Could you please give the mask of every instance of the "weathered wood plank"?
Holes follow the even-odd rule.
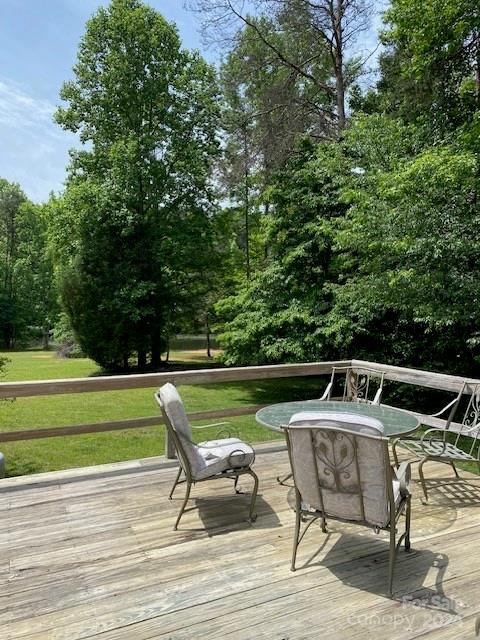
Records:
[[[261,481],[257,522],[250,528],[241,519],[249,496],[234,496],[230,482],[207,483],[194,489],[191,506],[178,533],[170,530],[184,490],[173,502],[166,499],[175,471],[169,464],[162,468],[154,458],[143,466],[139,461],[108,467],[102,477],[101,468],[45,474],[49,484],[42,486],[41,477],[15,479],[10,494],[2,493],[2,530],[0,534],[0,616],[2,640],[81,640],[121,640],[229,638],[240,640],[263,637],[268,640],[316,638],[368,640],[373,634],[380,639],[412,640],[426,633],[441,628],[435,616],[443,605],[442,596],[465,602],[465,623],[455,623],[444,638],[463,637],[478,607],[475,596],[480,586],[478,536],[480,521],[480,478],[465,473],[466,480],[457,481],[446,466],[433,463],[426,473],[429,478],[448,478],[444,491],[432,489],[431,505],[421,506],[419,486],[414,485],[413,523],[413,553],[400,553],[395,582],[399,596],[391,601],[384,596],[387,558],[385,535],[376,536],[365,528],[331,523],[327,537],[314,525],[299,548],[299,570],[291,574],[289,567],[294,518],[287,500],[289,488],[277,485],[273,478],[288,468],[286,452],[268,453],[261,446],[255,463]],[[402,604],[402,595],[425,595],[428,604],[422,608]],[[413,623],[393,626],[392,615],[415,615]],[[388,623],[367,623],[377,616]]]
[[[122,375],[35,381],[13,382],[5,382],[0,384],[0,398],[17,397],[28,397],[61,394],[94,392],[140,388],[152,388],[160,386],[167,382],[171,382],[177,386],[184,384],[190,385],[265,379],[271,379],[287,377],[312,376],[330,373],[333,366],[347,366],[350,361],[330,361],[330,362],[253,366],[165,372],[161,373]]]
[[[385,373],[385,379],[423,387],[447,391],[459,392],[465,380],[474,383],[480,383],[480,379],[468,378],[410,368],[394,366],[385,364],[353,359],[350,366],[357,367],[371,368]]]
[[[107,422],[82,424],[60,427],[55,427],[36,429],[24,429],[13,431],[0,432],[0,442],[7,442],[27,440],[33,440],[52,437],[97,433],[120,430],[144,428],[152,426],[156,426],[164,424],[163,418],[160,414],[156,416]],[[188,416],[191,422],[217,418],[241,416],[253,414],[266,405],[253,405],[255,406],[240,407],[188,413]]]

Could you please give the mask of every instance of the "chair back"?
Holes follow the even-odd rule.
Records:
[[[360,522],[380,527],[386,526],[390,520],[390,514],[395,512],[391,469],[388,451],[388,439],[383,436],[383,424],[375,419],[348,413],[304,412],[293,416],[285,430],[290,459],[296,490],[303,509],[322,512],[324,516],[343,520]]]
[[[383,391],[384,372],[368,368],[350,367],[333,367],[330,384],[330,390],[328,399],[339,398],[345,402],[352,402],[372,404],[380,404]]]
[[[450,420],[449,424],[450,430],[456,432],[454,444],[458,447],[460,439],[464,437],[472,438],[467,452],[471,455],[475,455],[475,451],[480,445],[480,384],[466,382],[462,391],[466,396],[466,405],[463,409],[461,400],[458,404],[458,408],[462,417],[460,425]]]
[[[197,447],[192,440],[192,432],[184,406],[180,396],[175,386],[170,383],[165,383],[158,391],[155,395],[157,401],[161,409],[165,424],[174,443],[180,463],[184,470],[187,477],[192,478],[196,475],[198,471],[204,467],[205,463]]]

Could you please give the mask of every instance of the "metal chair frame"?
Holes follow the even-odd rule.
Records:
[[[383,391],[383,387],[385,372],[369,368],[355,367],[333,367],[330,381],[327,386],[320,400],[332,400],[331,396],[335,378],[338,374],[345,374],[345,380],[342,397],[338,399],[344,402],[354,402],[374,404],[380,404]],[[369,400],[370,384],[372,378],[379,379],[379,385],[373,398]]]
[[[199,479],[194,477],[191,466],[185,451],[182,440],[184,437],[179,434],[176,430],[165,411],[165,410],[158,391],[155,395],[156,400],[160,407],[162,415],[165,425],[174,444],[179,462],[179,469],[173,485],[169,495],[169,501],[173,498],[174,492],[178,484],[187,483],[185,497],[174,525],[173,530],[176,531],[182,516],[185,512],[192,488],[196,483],[227,478],[234,481],[234,489],[236,494],[242,493],[237,488],[239,476],[248,475],[252,477],[254,481],[254,487],[252,493],[249,510],[248,522],[253,523],[256,519],[256,514],[254,514],[255,503],[258,491],[258,486],[259,482],[258,477],[250,467],[251,462],[247,467],[235,467],[214,475]],[[218,423],[218,425],[205,425],[208,426],[217,426],[224,423]],[[197,446],[195,442],[190,442],[191,445]],[[183,471],[185,477],[180,480]]]
[[[451,466],[457,478],[460,478],[455,462],[476,462],[480,466],[480,384],[464,382],[462,387],[457,397],[439,412],[431,417],[438,417],[450,408],[445,427],[433,427],[428,429],[418,438],[397,439],[392,446],[395,460],[398,466],[398,459],[396,451],[397,444],[403,446],[416,455],[419,460],[419,475],[425,499],[428,503],[428,494],[423,467],[428,461],[442,462]],[[461,423],[453,422],[459,407],[460,403],[464,395],[470,395]],[[471,440],[469,449],[465,451],[459,447],[460,439],[465,437]],[[449,442],[448,438],[450,434],[454,435],[453,442]]]
[[[388,446],[388,438],[363,433],[355,434],[343,428],[339,424],[334,426],[323,426],[319,427],[307,426],[283,426],[285,433],[290,462],[295,486],[295,512],[296,516],[291,566],[292,571],[296,570],[296,560],[298,547],[310,526],[315,521],[320,519],[322,532],[327,533],[327,518],[338,521],[345,522],[371,527],[377,533],[381,530],[389,531],[389,554],[388,595],[392,597],[394,566],[397,553],[403,541],[406,552],[410,550],[411,496],[407,486],[410,476],[410,462],[403,462],[395,476],[400,479],[402,498],[396,506],[393,491],[393,482],[394,476],[390,460]],[[318,493],[322,509],[314,512],[302,508],[302,497],[295,481],[295,465],[293,459],[291,437],[290,433],[293,429],[297,430],[302,429],[308,430],[312,433],[311,443],[315,455],[314,431],[332,431],[352,439],[355,444],[354,449],[357,454],[357,438],[381,439],[382,444],[386,475],[387,498],[390,516],[388,524],[382,527],[374,525],[365,520],[365,511],[358,459],[355,454],[355,462],[358,482],[357,489],[357,494],[359,498],[360,511],[364,520],[347,520],[330,515],[325,509],[322,488],[318,475],[316,475]],[[330,461],[332,466],[330,468],[331,474],[335,479],[335,484],[338,491],[342,492],[341,483],[336,480],[341,471],[336,465],[336,461]],[[397,523],[402,514],[405,514],[405,531],[397,538]],[[302,522],[307,524],[301,533],[301,526]]]

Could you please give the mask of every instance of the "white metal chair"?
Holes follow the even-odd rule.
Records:
[[[385,372],[368,368],[350,367],[333,367],[330,381],[327,386],[320,400],[329,400],[336,399],[346,402],[354,402],[374,404],[380,404],[382,396]],[[339,384],[341,384],[340,391],[341,393],[340,397],[335,396]]]
[[[449,410],[448,416],[444,427],[433,427],[428,429],[417,438],[406,438],[395,441],[392,446],[395,459],[398,466],[396,447],[401,446],[414,453],[419,461],[419,474],[425,499],[428,502],[428,493],[423,470],[424,465],[430,461],[443,462],[452,466],[456,477],[459,477],[455,462],[476,462],[480,465],[480,384],[476,384],[465,382],[457,397],[439,412],[430,417],[438,417]],[[462,441],[463,447],[459,446]],[[454,420],[459,417],[459,421]]]
[[[248,521],[255,521],[254,509],[258,487],[258,477],[251,468],[255,457],[254,451],[251,446],[237,438],[225,438],[197,443],[193,442],[191,429],[182,400],[175,386],[168,382],[156,392],[155,397],[161,409],[165,424],[174,443],[180,465],[174,484],[168,498],[172,499],[176,486],[181,483],[186,482],[187,486],[184,500],[174,526],[176,530],[187,505],[192,485],[203,481],[228,478],[234,480],[234,487],[236,491],[239,476],[247,474],[255,480],[251,498]],[[180,480],[183,471],[185,478]]]
[[[372,527],[375,531],[386,530],[390,534],[388,593],[392,593],[394,564],[397,551],[403,541],[407,551],[410,547],[410,529],[411,497],[408,487],[410,476],[410,463],[405,461],[395,473],[390,463],[388,448],[388,438],[384,437],[382,423],[372,418],[345,413],[305,412],[293,415],[289,425],[284,427],[295,486],[295,505],[296,519],[291,568],[294,572],[298,547],[312,521],[320,519],[323,532],[327,531],[327,519],[346,521]],[[397,523],[403,512],[405,516],[405,532],[397,539]],[[301,534],[300,530],[302,521],[308,523]]]

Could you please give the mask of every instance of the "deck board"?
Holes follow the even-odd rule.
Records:
[[[466,473],[457,481],[447,466],[433,463],[425,469],[432,483],[430,505],[420,504],[420,486],[413,482],[412,552],[399,554],[395,575],[395,597],[389,600],[384,594],[387,569],[387,539],[361,527],[331,522],[326,536],[314,525],[299,548],[299,569],[293,574],[289,569],[293,529],[290,488],[277,485],[276,476],[288,472],[287,453],[270,444],[260,445],[255,466],[260,479],[257,521],[251,527],[246,521],[249,496],[234,496],[231,481],[201,484],[193,490],[192,509],[185,514],[178,533],[171,530],[183,494],[180,486],[173,502],[166,499],[176,471],[172,463],[160,458],[3,480],[0,484],[0,639],[73,640],[224,639],[302,640],[309,638],[385,639],[393,637],[397,640],[474,637],[474,624],[480,609],[476,596],[480,583],[480,478]],[[251,480],[241,479],[247,489]]]

